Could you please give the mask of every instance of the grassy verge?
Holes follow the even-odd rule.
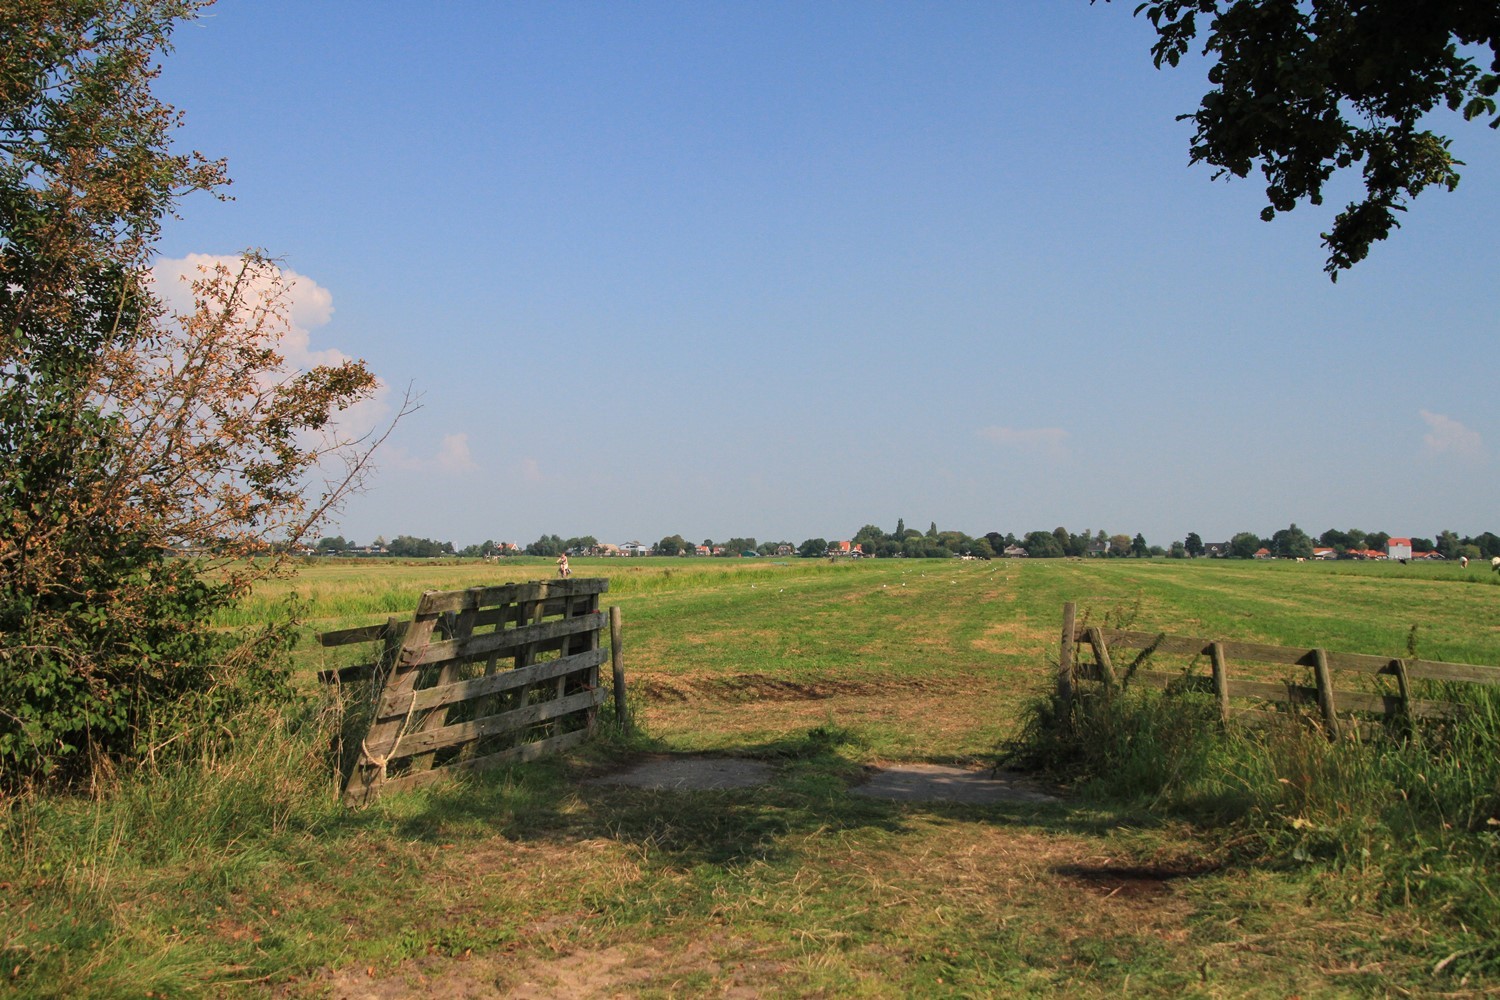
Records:
[[[966,563],[641,560],[575,566],[577,575],[607,575],[626,622],[626,659],[644,735],[602,741],[581,753],[388,799],[359,812],[336,806],[327,753],[334,722],[318,712],[257,720],[231,750],[211,757],[182,747],[88,799],[33,796],[0,804],[0,987],[21,996],[460,995],[529,990],[532,995],[1201,995],[1363,995],[1479,992],[1498,983],[1486,939],[1496,867],[1483,804],[1494,779],[1450,743],[1446,768],[1343,756],[1344,747],[1264,745],[1248,757],[1214,743],[1165,742],[1135,773],[1101,763],[1086,794],[1055,805],[964,806],[884,802],[852,794],[864,767],[885,760],[980,761],[1017,730],[1023,705],[1047,684],[1064,599],[1153,628],[1398,653],[1416,623],[1425,656],[1500,663],[1500,589],[1449,577],[1200,563]],[[258,596],[268,606],[298,591],[318,628],[342,627],[410,611],[419,592],[546,576],[550,565],[321,565]],[[646,752],[696,751],[756,756],[775,767],[770,785],[738,791],[667,793],[589,783],[588,779]],[[1356,813],[1338,783],[1390,807],[1392,782],[1414,800],[1443,789],[1408,827],[1379,810]],[[1181,727],[1187,713],[1144,705],[1140,710]],[[1281,764],[1290,748],[1306,772]]]
[[[1418,722],[1410,733],[1367,725],[1333,741],[1310,717],[1284,716],[1252,726],[1219,726],[1215,701],[1207,695],[1133,689],[1084,691],[1065,713],[1054,698],[1040,698],[1031,708],[1029,725],[1009,746],[1009,760],[1040,768],[1073,785],[1083,798],[1196,825],[1217,853],[1239,866],[1280,872],[1289,884],[1303,884],[1318,903],[1344,915],[1369,912],[1406,915],[1419,932],[1384,945],[1428,963],[1450,983],[1493,982],[1500,974],[1500,947],[1491,931],[1500,917],[1500,691],[1455,685],[1446,695],[1464,710],[1455,722]]]

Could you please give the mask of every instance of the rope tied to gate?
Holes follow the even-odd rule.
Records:
[[[375,754],[368,745],[368,733],[361,740],[361,752],[367,764],[379,768],[379,780],[386,781],[391,756],[405,734],[415,710],[415,695],[409,698],[408,708],[390,744],[390,749],[386,755]],[[379,676],[379,684],[372,684],[369,696],[372,711],[374,710],[391,676],[395,672],[400,656],[400,650],[392,650],[384,673]]]
[[[416,699],[414,695],[409,698],[408,709],[396,731],[395,737],[391,742],[389,753],[384,756],[376,754],[368,748],[367,737],[361,739],[361,746],[362,752],[368,764],[378,767],[381,780],[385,780],[388,776],[388,767],[392,754],[404,736],[414,713]]]

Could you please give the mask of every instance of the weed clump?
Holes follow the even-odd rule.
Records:
[[[1187,819],[1215,832],[1227,852],[1248,864],[1324,871],[1336,877],[1319,883],[1345,900],[1363,896],[1388,907],[1414,907],[1444,931],[1433,933],[1432,948],[1448,948],[1450,974],[1500,972],[1500,944],[1471,932],[1500,923],[1500,761],[1500,695],[1478,686],[1453,685],[1444,698],[1460,708],[1455,720],[1388,727],[1369,722],[1334,740],[1311,716],[1282,713],[1253,724],[1221,724],[1214,699],[1199,692],[1145,690],[1127,685],[1121,689],[1081,691],[1067,704],[1054,694],[1033,701],[1020,734],[999,749],[1003,764],[1043,771],[1089,798],[1131,805],[1155,814]]]

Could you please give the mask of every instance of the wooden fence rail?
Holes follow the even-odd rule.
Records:
[[[1500,667],[1337,652],[1327,650],[1197,638],[1099,627],[1077,623],[1075,602],[1064,605],[1062,641],[1058,673],[1059,697],[1066,703],[1074,697],[1079,679],[1100,681],[1109,689],[1132,683],[1163,689],[1200,690],[1216,694],[1221,719],[1228,721],[1235,712],[1230,699],[1254,699],[1261,703],[1315,706],[1331,735],[1341,731],[1340,713],[1371,713],[1396,718],[1451,718],[1458,710],[1452,703],[1418,698],[1414,692],[1415,682],[1455,682],[1500,685]],[[1259,678],[1231,677],[1231,668],[1253,663],[1286,668],[1278,678],[1262,667]],[[1187,667],[1175,670],[1154,669],[1161,657],[1188,657]],[[1118,662],[1114,654],[1121,650],[1139,651],[1127,667]],[[1194,674],[1197,663],[1207,663],[1208,674]],[[1092,653],[1091,661],[1079,658],[1083,649]]]
[[[373,659],[357,665],[320,673],[320,680],[336,684],[369,681],[370,724],[343,794],[350,804],[365,802],[384,791],[420,786],[459,769],[482,769],[557,752],[581,743],[590,734],[597,709],[609,692],[600,682],[600,667],[611,658],[600,638],[611,617],[598,606],[609,581],[599,578],[546,581],[422,594],[414,618],[320,634],[324,647],[369,644]],[[614,666],[617,701],[623,702],[622,668]]]

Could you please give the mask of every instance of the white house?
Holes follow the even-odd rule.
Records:
[[[1412,556],[1411,538],[1392,538],[1388,539],[1386,549],[1387,558],[1391,560],[1409,560]]]

